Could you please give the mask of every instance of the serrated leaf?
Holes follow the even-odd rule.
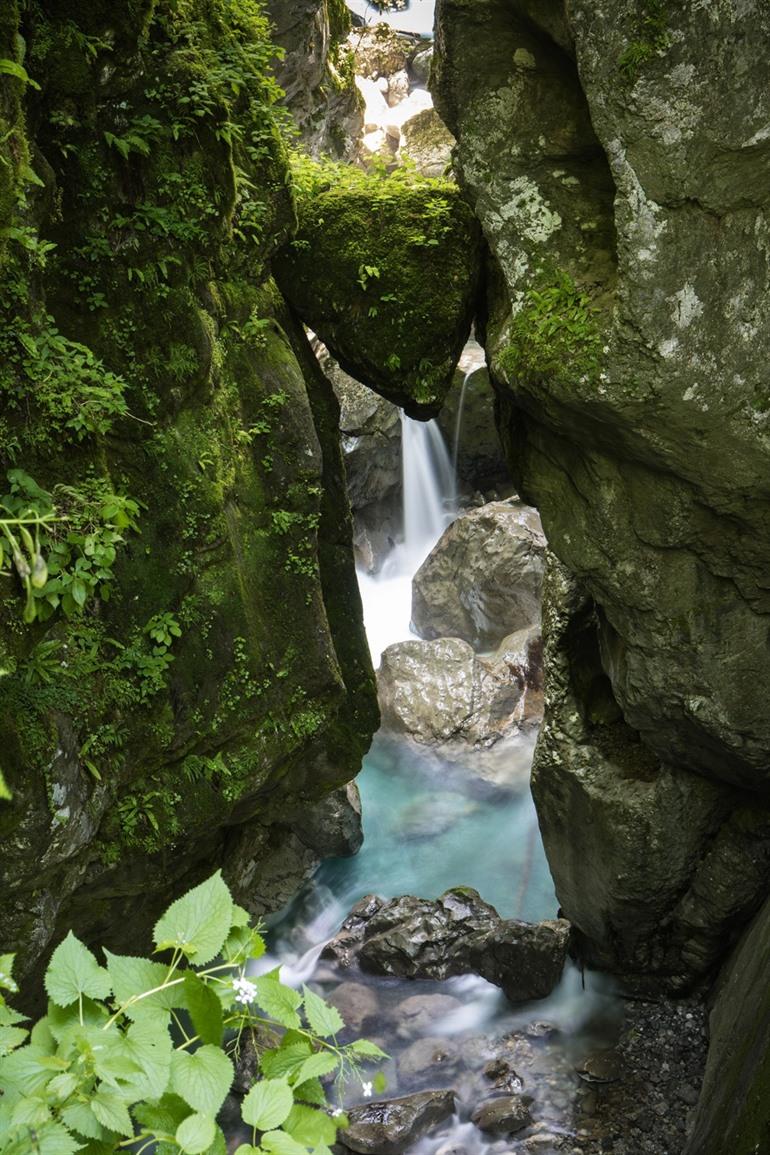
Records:
[[[292,1081],[299,1085],[310,1079],[319,1078],[330,1073],[338,1068],[340,1060],[334,1053],[327,1051],[313,1054],[306,1060],[298,1070],[295,1077]]]
[[[261,1143],[262,1149],[274,1155],[307,1155],[307,1149],[284,1131],[272,1131],[262,1136]]]
[[[4,1026],[8,1026],[23,1022],[28,1021],[28,1017],[0,1001],[0,1025]]]
[[[189,1115],[190,1109],[189,1105],[177,1095],[172,1093],[165,1093],[157,1103],[144,1103],[138,1104],[131,1109],[138,1123],[150,1131],[162,1132],[173,1134],[181,1122]]]
[[[70,932],[54,952],[45,975],[45,988],[51,1000],[64,1009],[84,995],[94,999],[104,999],[112,992],[112,986],[108,972],[100,966],[92,952]]]
[[[187,1117],[177,1128],[175,1136],[177,1142],[186,1155],[202,1155],[214,1142],[216,1126],[214,1118],[206,1114],[197,1113]]]
[[[74,1138],[63,1124],[56,1122],[48,1122],[36,1131],[36,1145],[34,1149],[34,1155],[73,1155],[80,1150],[81,1144],[78,1140]]]
[[[8,1054],[26,1041],[29,1031],[24,1028],[5,1026],[0,1026],[0,1055]]]
[[[134,1134],[134,1129],[125,1101],[115,1092],[101,1086],[90,1101],[90,1106],[96,1120],[104,1127],[121,1135],[129,1137]]]
[[[327,1098],[326,1093],[319,1079],[315,1078],[296,1085],[294,1089],[295,1100],[313,1104],[319,1106],[326,1107],[327,1103]]]
[[[107,1010],[103,1005],[84,998],[81,1008],[77,1003],[63,1009],[50,1002],[46,1021],[51,1035],[61,1046],[82,1034],[84,1030],[101,1030],[108,1018]]]
[[[172,1056],[170,1088],[188,1103],[195,1111],[216,1116],[231,1088],[234,1077],[234,1068],[228,1057],[217,1047],[206,1044],[193,1053],[185,1051],[175,1051]]]
[[[163,1020],[156,1022],[149,1018],[143,1018],[131,1024],[125,1038],[125,1052],[138,1066],[138,1071],[126,1078],[125,1083],[134,1089],[136,1099],[148,1099],[157,1100],[164,1094],[169,1084],[173,1051],[173,1046],[168,1028]]]
[[[15,958],[15,954],[10,953],[0,955],[0,989],[8,990],[14,993],[18,991],[18,986],[12,975]]]
[[[105,950],[105,956],[115,998],[119,1006],[125,1006],[130,999],[161,986],[168,977],[168,967],[144,958],[112,954]],[[149,1015],[157,1017],[157,1011],[167,1011],[184,1006],[184,995],[183,982],[179,983],[145,997],[126,1007],[125,1013],[132,1018]]]
[[[222,948],[231,929],[233,901],[219,870],[209,879],[190,891],[171,905],[155,926],[153,937],[157,950],[177,948],[197,965],[205,964],[215,958]]]
[[[288,1117],[283,1124],[283,1129],[299,1142],[309,1147],[314,1147],[320,1144],[330,1145],[336,1141],[337,1129],[336,1125],[324,1111],[302,1104],[295,1104]]]
[[[250,1144],[242,1144],[235,1150],[234,1155],[262,1155],[261,1149]]]
[[[357,1055],[373,1059],[386,1059],[390,1057],[377,1045],[367,1040],[361,1039],[355,1041],[345,1049]]]
[[[305,1016],[312,1031],[322,1038],[328,1038],[335,1035],[344,1028],[345,1024],[337,1009],[327,1003],[307,987],[303,986]]]
[[[87,1139],[102,1140],[106,1135],[105,1129],[98,1122],[94,1116],[88,1103],[76,1101],[65,1106],[61,1111],[62,1120],[71,1130]]]
[[[253,980],[256,988],[256,1001],[263,1011],[271,1018],[288,1029],[301,1027],[301,1021],[297,1011],[302,1002],[302,997],[295,991],[283,985],[278,979],[274,971],[269,974],[261,976]]]
[[[46,1085],[53,1074],[42,1067],[39,1062],[48,1055],[42,1048],[33,1044],[28,1044],[0,1059],[0,1085],[3,1090],[3,1098],[12,1104],[20,1099],[36,1092]]]
[[[78,1085],[79,1081],[78,1075],[71,1071],[67,1071],[55,1076],[48,1085],[47,1090],[48,1095],[52,1095],[63,1103],[74,1092]]]
[[[223,1018],[220,1000],[212,988],[192,972],[186,972],[184,980],[186,1005],[195,1031],[204,1043],[221,1046],[223,1034]]]
[[[260,1068],[266,1077],[275,1078],[287,1075],[299,1069],[312,1052],[310,1044],[304,1041],[286,1045],[284,1039],[284,1045],[276,1049],[265,1051],[260,1057]]]
[[[231,928],[238,927],[248,926],[250,919],[249,912],[239,905],[233,902],[231,918]]]
[[[246,1095],[242,1105],[242,1117],[247,1124],[263,1131],[269,1131],[280,1126],[288,1118],[294,1102],[293,1094],[286,1079],[264,1079],[255,1084]]]
[[[26,1097],[19,1100],[15,1105],[12,1113],[11,1120],[13,1125],[24,1125],[36,1128],[48,1121],[51,1116],[50,1109],[44,1099],[39,1097]]]

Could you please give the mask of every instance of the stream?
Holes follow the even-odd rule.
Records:
[[[408,1149],[423,1155],[473,1155],[504,1150],[548,1150],[485,1135],[467,1120],[473,1108],[493,1092],[482,1070],[502,1057],[515,1067],[515,1081],[530,1099],[534,1124],[527,1136],[549,1135],[560,1144],[575,1134],[576,1101],[583,1089],[573,1067],[582,1054],[606,1045],[617,1029],[617,999],[568,964],[561,984],[547,1000],[511,1007],[498,988],[471,974],[440,982],[376,977],[345,969],[320,957],[324,944],[334,936],[351,908],[365,895],[437,897],[453,886],[471,886],[504,917],[536,921],[557,916],[557,903],[540,837],[528,781],[535,736],[529,730],[504,749],[509,777],[491,787],[475,770],[476,753],[470,746],[465,761],[443,762],[430,750],[422,757],[413,744],[379,733],[365,761],[358,782],[362,801],[364,844],[357,857],[327,860],[270,927],[270,953],[259,969],[281,964],[283,980],[295,986],[308,981],[338,1005],[354,1033],[373,1039],[389,1053],[382,1099],[423,1089],[452,1088],[456,1093],[457,1115]],[[387,645],[413,637],[409,630],[411,578],[458,510],[454,471],[438,425],[402,419],[404,540],[396,546],[377,575],[359,574],[366,627],[374,665]],[[360,1083],[346,1087],[346,1106],[364,1101]]]

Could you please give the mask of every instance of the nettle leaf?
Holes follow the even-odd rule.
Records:
[[[337,1127],[333,1120],[325,1112],[314,1107],[296,1103],[282,1127],[295,1139],[307,1147],[314,1147],[320,1144],[332,1145],[336,1140]]]
[[[177,947],[198,966],[211,961],[219,954],[229,934],[232,922],[233,901],[219,870],[209,879],[193,889],[172,904],[155,926],[153,938],[158,951]]]
[[[134,1127],[125,1102],[116,1092],[101,1086],[90,1101],[90,1107],[96,1119],[102,1126],[123,1136],[131,1137],[134,1133]]]
[[[175,1138],[182,1150],[189,1155],[201,1155],[209,1149],[214,1141],[216,1130],[215,1119],[210,1115],[198,1113],[189,1116],[180,1124],[176,1131]]]
[[[40,1097],[26,1097],[19,1100],[14,1107],[11,1118],[12,1125],[25,1125],[36,1128],[48,1121],[51,1117],[50,1109],[44,1099]]]
[[[3,1099],[13,1104],[20,1099],[35,1093],[47,1084],[53,1073],[41,1066],[40,1062],[47,1057],[47,1052],[40,1047],[30,1043],[14,1051],[0,1060],[0,1085],[3,1091]]]
[[[221,1002],[212,988],[192,972],[186,972],[184,979],[184,987],[186,1003],[194,1029],[204,1043],[220,1046],[223,1038],[223,1019]]]
[[[131,998],[162,985],[168,976],[168,967],[145,958],[117,955],[105,950],[105,956],[115,998],[119,1006],[125,1006]],[[157,1018],[158,1011],[167,1011],[184,1006],[184,995],[183,982],[174,985],[146,997],[125,1008],[125,1013],[133,1019],[150,1014]]]
[[[327,1103],[327,1098],[326,1093],[319,1079],[315,1078],[296,1085],[294,1089],[295,1100],[326,1107]]]
[[[0,955],[0,988],[14,992],[18,992],[18,986],[12,975],[15,958],[15,954],[10,953]]]
[[[247,1094],[242,1105],[242,1115],[244,1122],[262,1131],[269,1131],[280,1126],[288,1118],[293,1106],[294,1100],[292,1091],[285,1079],[264,1079],[254,1085]]]
[[[275,1078],[297,1071],[312,1053],[310,1044],[305,1041],[293,1043],[286,1045],[284,1040],[284,1044],[280,1048],[264,1051],[260,1057],[260,1066],[263,1073],[266,1077]]]
[[[73,1155],[80,1150],[82,1145],[67,1129],[63,1124],[56,1122],[48,1122],[38,1129],[35,1136],[36,1144],[34,1149],[35,1155]]]
[[[50,1003],[46,1021],[50,1034],[60,1046],[82,1036],[89,1030],[101,1030],[109,1017],[106,1009],[103,1005],[84,998],[81,1005],[73,1004],[65,1008]]]
[[[104,1139],[107,1133],[95,1117],[88,1102],[73,1101],[61,1110],[62,1119],[69,1129],[87,1139],[99,1140]]]
[[[327,1003],[307,987],[303,986],[304,1000],[305,1004],[304,1008],[308,1023],[313,1032],[323,1038],[332,1037],[345,1028],[345,1024],[337,1009]]]
[[[375,1044],[368,1040],[363,1039],[355,1041],[345,1049],[357,1055],[373,1059],[383,1060],[389,1058],[388,1054]]]
[[[58,1100],[63,1102],[70,1097],[77,1087],[79,1083],[78,1075],[71,1071],[67,1071],[55,1076],[48,1085],[47,1090],[48,1094],[53,1096]]]
[[[104,999],[112,992],[112,986],[108,972],[100,966],[92,952],[70,931],[66,938],[54,951],[45,976],[45,988],[51,1000],[60,1007],[66,1007],[83,996],[87,996],[94,999]]]
[[[158,1102],[138,1104],[131,1109],[137,1122],[149,1131],[174,1133],[182,1121],[189,1115],[190,1107],[182,1098],[175,1094],[167,1093],[160,1098]]]
[[[155,1022],[148,1018],[137,1021],[130,1026],[125,1038],[125,1052],[137,1065],[138,1071],[126,1078],[125,1082],[134,1089],[136,1099],[158,1100],[167,1089],[170,1080],[173,1046],[168,1028],[163,1021]]]
[[[295,1029],[301,1026],[301,1020],[296,1010],[302,1005],[302,997],[295,991],[280,982],[277,970],[253,980],[257,992],[255,1000],[264,1012],[282,1026]]]
[[[0,1026],[0,1055],[8,1054],[15,1049],[24,1043],[29,1033],[27,1029],[23,1028],[6,1026]]]
[[[262,1136],[261,1143],[262,1149],[274,1155],[307,1155],[307,1148],[283,1131],[272,1131]]]
[[[216,1116],[230,1089],[234,1078],[234,1068],[229,1058],[217,1047],[206,1044],[193,1053],[185,1051],[176,1051],[172,1054],[170,1087],[196,1111]]]
[[[338,1068],[340,1061],[338,1056],[329,1051],[325,1051],[311,1055],[298,1070],[293,1081],[298,1085],[314,1078],[319,1078],[330,1073]]]

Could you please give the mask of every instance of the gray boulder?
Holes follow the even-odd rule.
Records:
[[[400,157],[409,159],[423,176],[434,177],[442,177],[451,165],[452,149],[454,145],[454,139],[434,108],[426,108],[404,122],[401,129]]]
[[[483,901],[475,890],[459,887],[434,901],[405,896],[387,901],[366,899],[356,907],[336,938],[325,949],[325,956],[349,962],[355,959],[363,971],[409,978],[443,979],[473,972],[500,987],[512,1003],[547,997],[560,979],[569,946],[569,924],[563,920],[544,921],[536,924],[501,919],[494,908]]]
[[[471,1121],[481,1130],[488,1133],[500,1135],[518,1132],[533,1122],[527,1103],[519,1096],[501,1096],[484,1101],[475,1108],[471,1116]]]
[[[412,620],[414,629],[423,638],[462,638],[479,650],[490,650],[498,645],[506,635],[539,622],[541,590],[546,542],[537,512],[515,500],[491,503],[462,515],[446,531],[413,579]]]
[[[399,1155],[439,1123],[452,1116],[455,1110],[453,1091],[441,1091],[425,1091],[390,1100],[374,1102],[352,1107],[348,1111],[349,1125],[341,1134],[341,1140],[347,1148],[363,1155]]]

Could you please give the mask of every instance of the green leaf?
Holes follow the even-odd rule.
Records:
[[[252,1144],[242,1144],[235,1150],[234,1155],[262,1155],[261,1148],[253,1146]]]
[[[304,1008],[308,1023],[313,1032],[323,1038],[331,1037],[344,1028],[344,1022],[337,1009],[331,1006],[307,987],[303,986],[305,1004]]]
[[[100,1086],[90,1102],[91,1109],[97,1121],[104,1127],[121,1135],[129,1137],[134,1134],[134,1128],[125,1103],[117,1093],[104,1087]]]
[[[149,1131],[174,1133],[182,1121],[188,1116],[190,1109],[188,1104],[177,1095],[166,1093],[161,1097],[157,1103],[141,1103],[132,1108],[135,1117],[138,1123]]]
[[[28,1044],[0,1059],[0,1086],[5,1100],[12,1103],[37,1091],[47,1084],[52,1073],[40,1066],[40,1061],[47,1056],[47,1052],[40,1046]]]
[[[74,1101],[61,1109],[61,1117],[65,1124],[73,1131],[87,1139],[99,1140],[104,1138],[106,1133],[103,1127],[97,1121],[87,1102]]]
[[[338,1056],[329,1051],[312,1054],[298,1070],[293,1083],[299,1085],[312,1078],[318,1078],[330,1073],[338,1068],[340,1061]]]
[[[15,960],[15,954],[10,953],[0,955],[0,988],[10,991],[14,993],[18,992],[18,986],[12,975],[13,968]],[[10,794],[4,795],[0,794],[0,797],[5,797],[10,798]]]
[[[62,1102],[69,1098],[78,1086],[79,1080],[78,1075],[70,1071],[66,1071],[56,1076],[48,1083],[47,1094]]]
[[[194,972],[186,972],[184,982],[186,1004],[195,1030],[204,1043],[220,1046],[223,1038],[223,1024],[222,1007],[218,997],[209,985],[204,982]]]
[[[35,89],[40,90],[40,85],[31,78],[23,66],[10,59],[2,58],[0,61],[0,75],[4,74],[9,75],[21,81],[25,84]]]
[[[84,995],[96,999],[104,999],[111,993],[112,987],[109,974],[104,968],[100,967],[93,953],[70,932],[66,938],[55,950],[45,975],[45,988],[52,1001],[61,1007],[67,1007]]]
[[[216,1127],[214,1118],[206,1114],[197,1113],[189,1116],[181,1123],[177,1129],[175,1137],[178,1144],[187,1155],[202,1155],[214,1142]]]
[[[170,1080],[173,1046],[169,1032],[164,1020],[157,1022],[150,1018],[143,1018],[133,1023],[126,1034],[124,1046],[125,1052],[137,1065],[139,1070],[125,1079],[125,1083],[133,1088],[137,1099],[146,1099],[157,1100],[165,1093]]]
[[[266,1014],[282,1026],[295,1029],[301,1026],[301,1021],[297,1012],[302,1002],[302,997],[295,991],[283,985],[278,978],[278,972],[274,971],[255,979],[254,983],[257,992],[256,1001]]]
[[[326,1093],[319,1079],[315,1078],[306,1081],[301,1084],[297,1084],[294,1088],[295,1100],[326,1107],[327,1103],[327,1098]]]
[[[337,1126],[325,1111],[301,1104],[295,1104],[283,1125],[284,1129],[297,1141],[309,1147],[314,1147],[320,1144],[332,1145],[336,1140]]]
[[[25,1125],[35,1128],[40,1126],[50,1119],[51,1115],[50,1109],[42,1097],[25,1097],[17,1102],[13,1110],[11,1120],[13,1125]]]
[[[209,962],[220,953],[231,928],[233,901],[219,870],[208,880],[196,887],[172,904],[156,925],[154,931],[154,941],[158,951],[177,947],[198,966]]]
[[[264,1051],[260,1057],[260,1066],[264,1075],[269,1078],[275,1078],[290,1074],[298,1070],[312,1053],[310,1044],[305,1041],[292,1043],[288,1045],[284,1043],[280,1048]]]
[[[119,1006],[125,1006],[125,1013],[135,1019],[149,1014],[157,1018],[158,1011],[166,1011],[185,1006],[184,986],[182,982],[143,998],[130,1006],[126,1006],[131,998],[162,985],[168,975],[168,967],[145,958],[117,955],[105,950],[105,956],[115,998]]]
[[[257,1082],[250,1090],[242,1103],[242,1116],[246,1123],[262,1131],[269,1131],[279,1126],[288,1118],[294,1102],[292,1090],[285,1079],[267,1079]]]
[[[0,1056],[9,1053],[24,1043],[29,1033],[27,1029],[18,1027],[0,1026]]]
[[[74,1155],[81,1148],[81,1143],[73,1137],[63,1124],[55,1122],[49,1122],[36,1131],[36,1145],[34,1149],[34,1155]]]
[[[262,1149],[274,1155],[307,1155],[307,1149],[284,1131],[272,1131],[262,1136],[261,1143]]]
[[[216,1116],[230,1089],[234,1078],[234,1070],[230,1059],[217,1047],[205,1044],[192,1054],[186,1051],[175,1051],[172,1056],[170,1088],[184,1099],[195,1111]]]
[[[390,1057],[377,1045],[367,1040],[361,1039],[355,1041],[348,1046],[346,1050],[360,1056],[375,1059],[386,1059]]]

